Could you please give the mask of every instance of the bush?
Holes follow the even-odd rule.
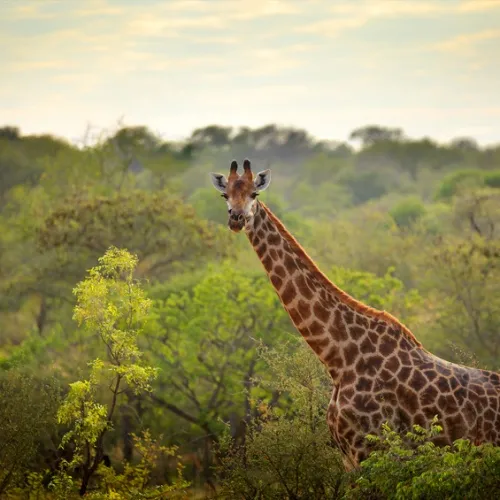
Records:
[[[12,370],[0,375],[0,498],[10,486],[22,480],[24,472],[34,458],[41,442],[51,434],[55,427],[55,420],[59,399],[59,389],[54,380],[40,380],[17,371]]]
[[[484,181],[486,186],[493,188],[500,188],[500,170],[495,170],[497,171],[487,172],[484,176]]]
[[[276,394],[284,395],[281,405],[258,404],[260,418],[256,419],[248,426],[244,446],[235,447],[228,438],[222,441],[221,448],[222,457],[219,472],[221,479],[221,498],[309,499],[338,498],[342,491],[344,471],[340,454],[336,448],[332,447],[330,433],[326,423],[326,410],[329,399],[330,382],[323,368],[308,348],[301,346],[291,355],[283,349],[262,351],[262,356],[267,362],[271,371],[269,381],[260,381],[262,386],[273,386]]]
[[[428,430],[416,425],[413,432],[409,432],[403,437],[384,424],[382,437],[370,436],[366,437],[378,448],[361,465],[359,475],[345,495],[345,499],[407,499],[412,498],[421,500],[448,499],[465,499],[471,500],[490,498],[493,491],[500,491],[500,448],[489,444],[474,446],[467,440],[456,440],[453,446],[437,447],[432,442],[432,438],[442,431],[435,419]]]

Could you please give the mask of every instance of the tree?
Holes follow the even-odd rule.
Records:
[[[36,318],[37,327],[40,334],[44,332],[48,323],[53,322],[52,309],[60,306],[60,300],[67,302],[68,293],[72,284],[82,278],[84,269],[92,267],[109,246],[126,247],[137,254],[141,262],[137,270],[140,275],[161,279],[193,267],[199,258],[226,254],[229,234],[221,228],[197,217],[194,210],[180,199],[167,192],[151,192],[135,190],[108,196],[84,193],[62,199],[47,213],[33,215],[31,211],[41,211],[34,203],[28,206],[16,217],[19,231],[16,235],[20,241],[11,240],[23,248],[23,258],[19,264],[9,269],[5,280],[0,285],[5,292],[0,300],[0,304],[7,308],[15,308],[14,300],[19,303],[29,297],[37,297],[39,308]],[[59,310],[59,320],[64,315]],[[11,220],[11,230],[15,226]]]
[[[398,226],[404,228],[409,227],[424,215],[426,211],[425,205],[423,204],[422,200],[415,196],[411,196],[400,201],[389,211]]]
[[[76,452],[68,467],[75,468],[80,465],[82,472],[80,495],[85,495],[90,480],[103,460],[104,454],[104,438],[112,428],[117,405],[125,389],[129,387],[136,393],[150,391],[152,381],[158,372],[141,361],[142,355],[138,343],[151,304],[138,284],[132,277],[138,260],[126,251],[111,248],[99,260],[99,265],[91,269],[88,277],[75,288],[74,292],[77,298],[74,319],[84,327],[90,341],[99,341],[107,360],[97,358],[89,364],[91,368],[89,378],[71,383],[69,391],[58,412],[58,422],[72,427],[63,437],[62,446],[73,442]],[[111,399],[103,403],[98,400],[104,388],[109,388]]]
[[[468,137],[461,137],[451,140],[451,146],[466,152],[473,151],[477,151],[479,148],[477,141],[475,139]]]
[[[349,137],[350,140],[359,140],[363,147],[369,146],[382,141],[399,141],[404,137],[402,129],[398,128],[392,128],[375,125],[368,125],[352,131]]]
[[[290,323],[271,287],[260,273],[258,277],[237,269],[227,263],[210,270],[207,274],[193,278],[193,283],[176,292],[171,285],[158,285],[151,290],[151,297],[156,298],[154,312],[158,322],[152,326],[150,351],[152,362],[161,367],[157,388],[152,397],[154,404],[164,408],[178,417],[186,424],[196,428],[196,432],[204,442],[204,472],[208,476],[212,444],[217,440],[222,428],[222,421],[232,422],[231,428],[234,439],[241,439],[246,425],[252,419],[251,397],[254,377],[263,369],[256,350],[256,341],[260,339],[267,344],[274,345],[284,338],[284,334],[290,327]]]
[[[224,127],[216,125],[210,125],[205,127],[194,130],[190,138],[190,142],[200,148],[206,147],[221,148],[230,144],[233,127]]]
[[[426,328],[430,346],[438,355],[449,356],[451,348],[453,359],[466,364],[478,364],[483,368],[499,369],[498,358],[500,354],[500,338],[498,334],[498,319],[500,312],[499,289],[500,277],[500,247],[499,243],[500,225],[499,195],[497,191],[481,189],[464,192],[453,199],[446,231],[432,239],[433,244],[417,264],[415,276],[419,287],[430,299],[432,304],[427,313]]]
[[[9,140],[12,141],[19,140],[21,137],[21,133],[18,127],[12,126],[2,126],[4,127],[0,127],[0,138],[4,138]]]

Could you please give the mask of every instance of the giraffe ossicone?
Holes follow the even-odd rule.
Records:
[[[434,416],[438,416],[444,432],[435,438],[436,445],[450,444],[458,438],[470,439],[474,443],[490,442],[500,446],[500,373],[463,366],[446,361],[425,350],[408,328],[388,313],[374,309],[354,299],[335,285],[322,273],[300,245],[268,207],[257,200],[258,194],[269,186],[271,178],[270,169],[253,176],[250,161],[245,159],[243,175],[237,174],[238,162],[232,161],[228,178],[221,174],[211,174],[213,184],[226,200],[228,211],[228,227],[235,232],[244,231],[262,263],[284,307],[298,331],[328,370],[332,379],[333,389],[327,415],[328,424],[334,440],[344,455],[346,467],[356,467],[371,451],[365,437],[368,433],[379,434],[382,422],[388,422],[393,428],[403,431],[416,424],[426,427]]]

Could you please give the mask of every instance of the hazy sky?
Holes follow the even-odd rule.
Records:
[[[500,0],[280,0],[141,0],[0,0],[0,124],[15,124],[25,133],[51,133],[73,139],[81,137],[87,125],[111,129],[122,116],[126,125],[145,124],[165,138],[182,138],[195,128],[209,124],[258,126],[272,122],[304,128],[320,138],[344,140],[355,127],[372,123],[401,127],[412,137],[430,136],[443,141],[458,136],[475,136],[481,144],[500,142]]]

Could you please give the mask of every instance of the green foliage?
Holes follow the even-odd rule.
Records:
[[[79,325],[83,325],[91,341],[96,338],[101,342],[107,357],[106,361],[97,359],[90,363],[91,369],[89,379],[71,383],[69,392],[58,411],[58,423],[72,426],[62,439],[62,447],[70,442],[75,445],[74,457],[68,468],[82,466],[83,472],[81,491],[85,492],[90,478],[96,471],[103,458],[103,437],[112,427],[113,418],[117,402],[127,385],[136,393],[150,390],[150,383],[155,378],[157,370],[140,362],[142,355],[137,342],[151,305],[138,283],[132,278],[138,259],[122,249],[111,248],[99,260],[99,265],[91,269],[88,277],[75,288],[74,292],[77,298],[74,316]],[[106,386],[111,393],[111,401],[104,403],[98,400],[99,392]]]
[[[162,446],[159,442],[161,438],[154,440],[148,431],[144,431],[141,436],[132,435],[134,446],[141,459],[135,464],[125,463],[122,473],[117,474],[114,469],[101,464],[97,470],[96,474],[99,478],[99,482],[101,491],[92,493],[86,496],[92,499],[99,500],[134,500],[156,498],[180,498],[184,498],[185,489],[190,485],[183,477],[181,464],[178,465],[177,476],[172,484],[164,484],[154,487],[150,486],[152,475],[159,461],[164,457],[175,456],[177,448]]]
[[[329,219],[343,209],[351,205],[351,193],[345,186],[329,182],[325,182],[318,186],[300,182],[295,185],[289,194],[289,201],[292,207],[294,207],[305,217],[313,217],[317,219]]]
[[[410,290],[406,289],[402,281],[394,276],[394,268],[389,268],[383,276],[379,277],[372,273],[336,267],[329,273],[329,276],[335,284],[358,300],[379,310],[385,310],[398,317],[403,321],[412,321],[417,309],[422,303],[422,298],[416,289]]]
[[[403,131],[399,128],[391,128],[375,125],[366,125],[368,126],[361,127],[351,132],[350,137],[351,140],[360,140],[363,146],[367,146],[386,141],[397,141],[403,139]]]
[[[426,212],[425,206],[419,198],[412,196],[400,201],[391,209],[390,214],[398,225],[400,227],[408,227],[422,217]]]
[[[491,188],[500,188],[500,170],[494,170],[496,171],[486,172],[484,175],[484,181],[485,185]]]
[[[156,272],[163,270],[171,273],[179,262],[185,263],[211,251],[221,251],[223,236],[211,225],[197,218],[193,209],[176,196],[166,192],[149,193],[134,189],[124,194],[120,193],[105,197],[97,196],[72,198],[65,201],[45,219],[37,234],[37,242],[42,250],[57,249],[94,255],[101,254],[112,244],[119,247],[125,246],[138,254],[141,260],[147,260],[146,264],[155,268]]]
[[[53,380],[38,379],[31,375],[25,374],[19,371],[11,370],[0,374],[0,498],[12,486],[20,482],[25,469],[29,466],[35,457],[41,441],[50,437],[51,433],[54,429],[55,417],[59,401],[59,392],[57,383]]]
[[[346,170],[339,178],[339,182],[343,184],[351,191],[354,204],[361,204],[366,202],[369,200],[383,196],[388,191],[387,180],[384,175],[374,171],[364,171]]]
[[[218,223],[222,225],[226,225],[228,219],[227,210],[224,210],[224,206],[220,203],[215,202],[219,200],[214,200],[213,188],[199,188],[192,193],[189,200],[199,217]]]
[[[428,138],[416,140],[405,137],[401,130],[377,126],[360,127],[352,136],[364,144],[359,152],[339,143],[315,140],[306,131],[272,124],[256,128],[204,127],[181,143],[163,141],[146,126],[121,126],[96,138],[85,136],[79,148],[52,136],[26,136],[13,127],[0,128],[0,368],[29,375],[38,389],[49,373],[67,387],[72,384],[63,410],[80,403],[86,414],[68,413],[70,420],[59,432],[79,432],[110,456],[115,469],[98,467],[91,482],[92,494],[127,497],[127,484],[135,482],[138,444],[127,437],[147,426],[166,435],[164,442],[179,445],[178,454],[193,458],[188,472],[200,482],[209,476],[213,447],[226,427],[236,446],[249,439],[248,455],[254,474],[251,485],[260,477],[283,493],[276,471],[251,451],[264,449],[288,476],[291,466],[304,470],[295,452],[307,448],[312,463],[331,452],[319,445],[314,456],[307,446],[316,439],[295,419],[307,405],[306,393],[281,387],[279,371],[289,382],[298,367],[284,362],[276,370],[256,351],[257,339],[275,347],[295,333],[245,236],[228,232],[225,205],[209,185],[208,171],[226,171],[230,157],[250,157],[255,170],[272,167],[273,184],[261,197],[339,287],[372,306],[389,311],[411,327],[426,348],[447,359],[499,369],[499,264],[500,225],[499,182],[500,147],[481,147],[471,138],[459,138],[443,146]],[[9,389],[1,410],[19,415],[18,447],[32,458],[18,461],[8,491],[14,497],[71,498],[79,481],[70,464],[77,438],[57,453],[50,442],[59,443],[59,437],[41,435],[36,424],[24,436],[34,447],[24,446],[20,432],[36,419],[24,402],[34,399],[33,408],[42,408],[35,391],[16,381],[24,400]],[[133,329],[145,331],[130,342],[120,332],[129,332],[119,291],[97,287],[86,296],[88,315],[81,313],[82,329],[71,320],[75,297],[71,291],[110,246],[128,249],[139,257],[132,276],[149,278],[154,304]],[[157,466],[149,483],[162,484],[168,476],[175,482],[174,455],[153,453]],[[117,355],[131,354],[125,374],[114,363],[98,331],[102,322],[104,337]],[[152,392],[143,390],[144,365],[161,367]],[[54,476],[48,493],[45,466],[53,473],[63,454],[69,462]],[[113,379],[123,377],[112,419],[107,419],[113,400]],[[127,281],[125,268],[113,278],[119,284]],[[323,422],[317,426],[318,436],[328,435]],[[16,421],[8,418],[0,423],[1,430]],[[155,493],[133,487],[134,495]],[[327,404],[330,388],[317,401]],[[27,478],[23,491],[18,479]]]
[[[446,239],[435,249],[431,263],[426,273],[427,284],[434,297],[438,296],[439,300],[434,300],[433,315],[433,324],[429,327],[444,344],[438,345],[434,340],[434,347],[439,353],[450,350],[448,342],[453,342],[476,358],[482,368],[500,369],[498,354],[500,350],[500,342],[497,319],[500,313],[500,269],[498,265],[499,248],[496,241],[487,242],[476,236],[468,241],[464,242],[453,238]],[[455,357],[453,352],[446,357]],[[454,332],[451,337],[448,332]]]
[[[356,480],[345,496],[346,499],[405,499],[412,498],[425,500],[442,499],[479,499],[490,498],[492,492],[500,489],[500,448],[488,444],[473,446],[468,440],[457,440],[452,446],[436,447],[431,440],[442,431],[435,418],[428,430],[414,425],[414,430],[402,436],[384,424],[381,437],[367,436],[371,443],[378,448],[362,464]]]
[[[269,374],[259,382],[262,387],[280,394],[284,393],[289,399],[286,409],[256,401],[261,415],[247,426],[244,445],[235,444],[227,437],[221,444],[222,461],[218,471],[221,478],[221,497],[226,498],[237,498],[252,499],[256,498],[277,499],[285,498],[306,499],[338,498],[343,488],[343,467],[340,453],[331,446],[331,437],[326,424],[326,409],[330,384],[323,367],[303,344],[291,352],[282,347],[278,349],[263,349],[260,354],[269,367]]]
[[[229,261],[217,266],[212,266],[196,283],[189,283],[177,293],[170,293],[161,286],[154,287],[150,292],[155,301],[154,313],[156,320],[150,326],[150,360],[162,368],[158,382],[159,388],[153,398],[155,403],[181,417],[185,424],[194,425],[190,432],[209,436],[209,440],[216,440],[223,426],[220,419],[235,421],[234,433],[239,434],[239,420],[244,418],[248,407],[253,377],[260,373],[263,367],[257,353],[256,342],[261,340],[270,345],[277,345],[290,327],[290,322],[265,276],[252,274],[236,268]]]
[[[485,181],[483,171],[475,170],[467,169],[469,170],[460,170],[447,175],[438,188],[436,195],[436,200],[446,200],[451,199],[454,195],[458,194],[461,190],[479,187],[483,186]]]

